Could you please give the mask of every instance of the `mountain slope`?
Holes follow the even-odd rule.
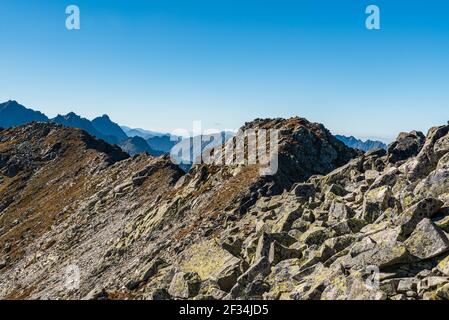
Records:
[[[24,254],[22,246],[35,236],[40,235],[55,221],[66,216],[64,210],[83,194],[89,194],[89,190],[84,188],[90,175],[118,161],[130,157],[117,147],[113,147],[102,141],[97,140],[81,130],[68,128],[47,123],[33,123],[26,126],[3,130],[0,134],[4,142],[0,143],[0,173],[1,179],[0,196],[0,224],[2,228],[0,235],[0,247],[4,247],[6,243],[12,247],[9,257],[14,260]]]
[[[259,119],[244,125],[242,129],[279,129],[279,169],[274,175],[260,176],[260,164],[209,165],[197,164],[186,175],[165,156],[156,158],[144,155],[124,159],[119,150],[94,147],[100,142],[78,130],[51,125],[43,128],[38,124],[0,131],[0,199],[6,199],[0,212],[0,260],[4,262],[0,276],[0,298],[83,299],[266,299],[448,299],[449,265],[449,125],[432,128],[422,142],[420,133],[401,134],[388,151],[376,150],[361,154],[347,147],[321,125],[299,118],[286,119]],[[74,288],[65,286],[67,270],[79,270],[80,280]],[[236,137],[227,141],[227,145],[237,142]],[[29,135],[40,137],[30,141]],[[377,277],[370,281],[373,271]]]
[[[61,154],[45,165],[45,169],[27,172],[27,185],[30,191],[37,188],[43,193],[35,201],[28,197],[19,197],[2,193],[2,198],[11,199],[1,214],[9,220],[0,220],[0,224],[11,230],[11,223],[17,223],[12,232],[0,232],[0,247],[8,246],[4,272],[0,276],[0,297],[16,298],[21,297],[33,298],[66,297],[81,298],[87,296],[95,296],[108,283],[117,283],[119,288],[126,284],[131,292],[113,289],[114,294],[149,297],[157,287],[150,286],[139,294],[134,292],[136,287],[144,284],[136,280],[136,271],[146,267],[147,261],[167,261],[157,266],[175,266],[179,258],[196,248],[191,244],[200,243],[227,230],[225,221],[239,220],[261,196],[280,192],[292,184],[272,177],[260,177],[257,165],[224,167],[200,164],[194,167],[187,176],[166,157],[154,158],[143,155],[111,164],[94,160],[103,157],[93,149],[91,156],[85,155],[83,142],[76,140],[72,143],[78,146],[79,150],[71,150]],[[83,279],[78,290],[69,292],[59,290],[53,285],[72,261],[82,270]],[[9,141],[9,136],[27,136],[28,130],[38,131],[32,135],[46,135],[51,131],[64,140],[63,135],[56,134],[60,130],[82,134],[79,130],[49,125],[41,130],[35,125],[2,132],[2,141]],[[306,131],[317,138],[325,132],[309,123],[293,120],[285,124],[293,131]],[[41,150],[48,149],[47,142],[39,140],[31,141],[33,148],[29,151],[38,158]],[[22,144],[15,143],[0,144],[0,148],[13,148],[6,154],[14,154]],[[14,222],[23,209],[17,210],[26,206],[33,215],[29,220],[24,217]],[[352,157],[352,151],[334,140],[335,145]],[[11,192],[9,178],[1,178],[8,184],[0,192]],[[20,282],[10,281],[16,272],[21,272]],[[40,207],[40,203],[57,203],[53,208]],[[210,248],[218,251],[223,259],[227,254],[214,245]],[[319,170],[331,170],[335,167],[330,163]],[[32,226],[40,220],[49,221],[44,225]],[[58,163],[70,164],[74,167],[66,168]],[[287,137],[283,137],[282,145],[286,147]],[[65,198],[59,198],[59,194],[69,193]],[[301,145],[302,137],[294,141]],[[34,232],[32,237],[26,236],[27,232]],[[282,126],[282,120],[277,120],[277,125]],[[38,251],[40,258],[33,258]],[[335,162],[337,156],[328,159]],[[81,157],[75,160],[72,155]]]
[[[118,148],[90,136],[84,131],[52,124],[31,124],[26,126],[1,131],[0,192],[1,196],[0,235],[1,260],[6,263],[1,273],[0,296],[16,299],[29,296],[36,288],[43,298],[57,297],[52,284],[38,289],[37,282],[49,280],[54,283],[60,283],[59,277],[70,264],[73,258],[78,257],[77,263],[84,274],[93,277],[85,283],[90,283],[95,277],[97,264],[103,259],[110,241],[123,233],[127,223],[131,223],[134,217],[148,209],[158,196],[166,194],[183,172],[164,158],[155,158],[144,155],[132,159]],[[49,260],[36,269],[33,260],[27,260],[38,252],[43,252],[46,258],[53,251],[53,263]],[[6,270],[22,268],[24,278],[18,282],[5,280],[8,276]],[[29,279],[36,285],[26,286]],[[30,249],[34,251],[29,257]]]
[[[0,104],[0,127],[7,128],[25,124],[30,122],[37,121],[47,121],[48,119],[45,115],[37,111],[32,110],[28,109],[14,101],[10,101]]]

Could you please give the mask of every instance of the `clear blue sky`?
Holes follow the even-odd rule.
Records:
[[[0,0],[0,101],[14,99],[26,105],[40,110],[51,116],[72,111],[89,118],[106,113],[115,121],[130,126],[167,131],[177,128],[191,128],[191,120],[203,120],[203,127],[237,128],[244,122],[259,117],[287,117],[297,115],[325,124],[332,132],[367,137],[391,138],[400,131],[416,129],[426,130],[431,126],[445,123],[449,118],[449,3],[445,1],[355,0],[304,1],[200,0],[94,0],[52,1]],[[81,12],[81,31],[65,30],[65,7],[70,4],[79,5]],[[365,28],[365,9],[371,3],[381,7],[381,31],[370,31]]]

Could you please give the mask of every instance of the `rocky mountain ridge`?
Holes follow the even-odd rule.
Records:
[[[125,126],[120,126],[111,120],[108,115],[104,115],[91,120],[82,117],[73,112],[50,119],[42,113],[27,108],[14,101],[10,101],[0,104],[0,127],[8,128],[29,123],[35,121],[49,121],[64,125],[81,129],[86,131],[90,134],[111,144],[116,144],[131,151],[132,155],[136,152],[148,152],[152,155],[157,156],[163,153],[169,154],[175,145],[182,144],[192,146],[194,140],[202,140],[200,153],[193,152],[193,147],[190,148],[191,150],[181,157],[184,163],[181,165],[187,172],[190,168],[194,159],[198,157],[207,148],[212,147],[216,144],[213,140],[210,135],[205,135],[186,138],[176,137],[166,133],[155,132],[142,129],[135,129]],[[364,151],[368,151],[377,148],[387,149],[385,145],[379,141],[373,141],[369,140],[364,142],[353,137],[335,136],[351,148],[357,148]],[[234,134],[230,132],[222,132],[223,140],[226,141]],[[145,138],[147,146],[139,139],[132,139],[135,137]]]
[[[101,133],[106,136],[115,137],[117,142],[120,142],[125,140],[128,138],[127,134],[123,131],[119,125],[112,121],[111,120],[108,115],[104,115],[96,118],[91,121],[96,130],[97,130]]]
[[[321,125],[299,118],[286,119],[259,119],[244,125],[242,129],[274,128],[279,130],[279,170],[274,176],[260,176],[258,165],[219,166],[199,164],[186,175],[166,157],[136,156],[132,158],[79,130],[39,123],[0,131],[0,192],[2,200],[0,214],[0,297],[16,299],[383,299],[449,299],[449,293],[449,125],[432,128],[426,136],[416,132],[401,135],[388,149],[361,153],[348,148]],[[68,269],[78,274],[74,285],[67,285]]]
[[[116,144],[130,151],[131,155],[142,152],[148,152],[155,156],[161,155],[160,151],[152,149],[147,142],[144,142],[139,139],[133,139],[134,136],[129,137],[119,125],[114,122],[106,115],[96,118],[91,121],[72,112],[65,115],[59,115],[52,119],[37,111],[26,108],[15,101],[10,101],[0,104],[0,127],[9,128],[30,123],[34,121],[41,122],[51,122],[84,130],[91,135],[95,137],[103,140],[111,144]]]
[[[377,149],[387,149],[387,145],[384,143],[380,141],[376,140],[369,140],[363,141],[352,136],[347,137],[347,136],[340,135],[336,135],[336,138],[343,142],[348,146],[355,149],[359,149],[366,152]]]
[[[30,122],[37,121],[48,121],[48,118],[43,114],[37,111],[23,107],[15,101],[11,100],[0,104],[0,127],[6,128],[25,124]]]

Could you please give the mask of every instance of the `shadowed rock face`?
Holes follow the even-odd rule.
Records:
[[[392,163],[396,163],[400,161],[405,160],[413,156],[417,155],[423,146],[425,141],[425,135],[421,132],[413,131],[409,133],[400,133],[396,141],[388,146],[389,160]]]
[[[260,176],[258,165],[227,167],[198,164],[186,175],[166,157],[137,156],[129,158],[117,148],[92,138],[82,131],[48,124],[37,124],[0,131],[0,298],[151,299],[424,299],[448,297],[449,179],[449,125],[431,129],[417,152],[396,162],[391,161],[397,149],[358,154],[335,139],[323,126],[299,118],[258,120],[247,124],[242,128],[280,129],[279,170],[274,176]],[[67,267],[80,271],[80,283],[74,288],[65,288]],[[369,280],[373,272],[378,272],[379,284]]]

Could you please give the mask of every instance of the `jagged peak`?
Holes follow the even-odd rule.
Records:
[[[92,121],[99,121],[97,120],[112,122],[112,120],[111,120],[109,115],[105,114],[102,115],[93,119]]]
[[[63,117],[72,118],[77,118],[77,119],[81,118],[81,116],[72,111],[68,113]]]
[[[9,101],[0,104],[0,108],[20,108],[27,109],[27,108],[20,104],[15,100],[7,100]]]
[[[82,117],[74,112],[72,111],[64,115],[63,114],[59,114],[52,120],[66,120],[64,121],[71,120],[77,120],[82,119]]]

